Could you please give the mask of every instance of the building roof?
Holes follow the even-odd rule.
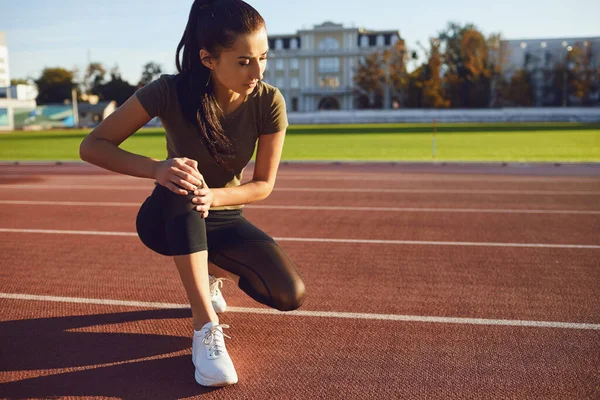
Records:
[[[104,111],[109,105],[112,101],[101,101],[96,104],[92,104],[83,102],[82,103],[78,103],[78,109],[79,113],[84,113],[82,112],[91,113],[100,113]]]

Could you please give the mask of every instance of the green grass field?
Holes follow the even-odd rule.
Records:
[[[582,162],[600,162],[600,124],[554,123],[502,123],[498,124],[438,124],[436,138],[436,153],[434,158],[432,152],[433,124],[373,124],[351,125],[292,125],[288,129],[282,160],[348,160],[381,161],[497,161],[516,162],[541,161]],[[20,132],[0,134],[0,160],[78,160],[78,145],[88,132],[83,130],[64,131]],[[131,136],[123,145],[126,150],[157,158],[166,158],[164,133],[163,129],[144,129]]]

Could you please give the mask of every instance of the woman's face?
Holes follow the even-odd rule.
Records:
[[[201,49],[200,56],[204,61],[204,65],[212,69],[212,77],[217,85],[238,93],[244,95],[251,93],[254,89],[258,81],[262,79],[266,66],[266,59],[268,50],[268,43],[266,29],[263,27],[254,33],[245,35],[239,35],[231,48],[222,51],[219,60],[203,58],[211,55]]]

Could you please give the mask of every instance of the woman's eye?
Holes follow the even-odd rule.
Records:
[[[265,58],[261,58],[260,61],[265,61],[269,58],[267,57],[263,57]],[[249,65],[249,63],[240,63],[241,66],[245,66]]]

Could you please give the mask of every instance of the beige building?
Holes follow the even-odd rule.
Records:
[[[325,22],[309,30],[299,30],[296,34],[282,35],[269,35],[269,60],[264,76],[266,82],[279,88],[285,97],[289,112],[309,112],[327,109],[351,110],[356,108],[353,78],[361,58],[377,51],[382,51],[393,46],[400,38],[399,31],[372,31],[359,28],[350,28],[330,22]]]
[[[6,35],[4,32],[0,32],[0,87],[6,87],[10,86],[10,80],[8,58],[8,51],[6,43]]]

